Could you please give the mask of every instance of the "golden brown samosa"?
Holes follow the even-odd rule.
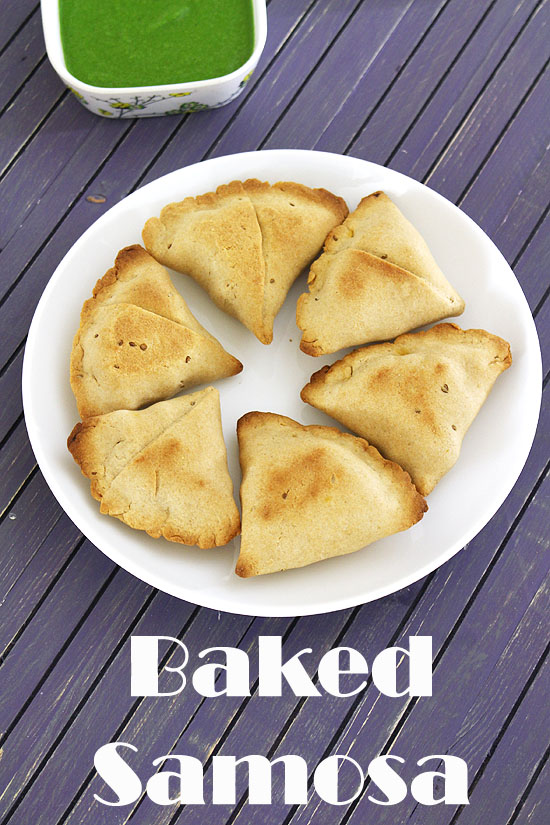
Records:
[[[385,457],[396,462],[409,473],[418,490],[424,495],[429,494],[441,478],[457,461],[464,436],[487,397],[496,379],[511,363],[510,347],[506,341],[483,330],[462,330],[456,324],[438,324],[427,331],[402,335],[392,343],[378,344],[356,350],[331,366],[324,367],[313,375],[300,394],[303,400],[328,414],[375,445]]]
[[[242,370],[242,363],[225,351],[217,340],[199,324],[172,283],[167,271],[142,248],[137,245],[123,249],[117,256],[115,264],[95,286],[92,298],[86,301],[81,312],[81,323],[73,343],[70,372],[71,384],[81,417],[103,414],[119,408],[132,409],[172,396],[182,389],[236,374]]]
[[[167,205],[162,209],[160,217],[148,220],[143,230],[143,240],[148,251],[161,263],[190,276],[202,286],[221,309],[241,321],[262,343],[269,344],[273,336],[273,322],[294,280],[319,252],[329,231],[341,222],[348,213],[344,200],[322,189],[312,189],[297,183],[283,182],[272,185],[251,179],[244,182],[236,181],[221,186],[214,192]]]
[[[312,265],[308,279],[309,292],[299,297],[297,307],[297,323],[302,332],[301,350],[315,356],[331,353],[348,346],[390,339],[400,334],[446,317],[460,315],[464,309],[464,302],[441,272],[421,235],[384,192],[375,192],[362,200],[355,211],[328,235],[322,256]]]
[[[428,506],[414,487],[407,473],[395,464],[382,458],[378,452],[364,440],[330,427],[302,425],[284,416],[270,413],[250,412],[240,419],[237,426],[242,474],[241,494],[242,512],[242,530],[241,549],[236,568],[238,576],[247,577],[300,567],[331,557],[351,553],[380,538],[408,528],[421,519]]]
[[[92,496],[101,502],[101,512],[116,517],[131,527],[145,531],[155,538],[161,536],[171,541],[207,548],[225,544],[239,533],[240,522],[227,465],[227,455],[222,433],[218,392],[212,386],[198,392],[158,403],[139,411],[120,410],[88,419],[76,425],[68,439],[68,448],[85,476],[90,479]]]

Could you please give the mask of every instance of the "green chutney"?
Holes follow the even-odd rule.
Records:
[[[242,66],[251,55],[254,47],[254,28],[252,0],[59,0],[61,38],[66,66],[70,73],[80,81],[102,87],[152,86],[197,81],[226,75]]]

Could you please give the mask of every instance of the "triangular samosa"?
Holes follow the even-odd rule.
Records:
[[[216,340],[194,317],[182,296],[176,289],[166,269],[138,244],[123,248],[117,255],[114,265],[97,283],[93,291],[93,297],[85,302],[82,313],[86,316],[90,315],[97,306],[105,304],[124,303],[133,304],[184,326],[206,337]]]
[[[174,287],[166,270],[138,245],[123,249],[118,255],[115,264],[96,285],[92,297],[83,305],[80,327],[74,339],[71,357],[71,383],[81,418],[102,414],[120,408],[133,409],[171,396],[185,388],[236,374],[242,370],[242,364],[224,350],[220,343],[200,325]]]
[[[236,568],[238,576],[246,577],[300,567],[331,557],[351,553],[378,539],[408,528],[421,519],[428,506],[414,487],[407,473],[394,463],[384,460],[377,451],[364,440],[330,427],[302,425],[284,416],[270,413],[251,412],[240,419],[237,426],[242,474],[241,494],[242,512],[242,530],[241,549]]]
[[[428,495],[441,478],[457,461],[464,436],[487,397],[496,379],[511,363],[510,347],[506,341],[483,330],[462,330],[454,324],[440,324],[426,331],[402,335],[393,343],[378,344],[356,350],[331,366],[324,367],[313,375],[300,394],[303,400],[328,414],[375,445],[384,456],[402,466],[410,475],[418,490],[424,495]]]
[[[321,257],[312,265],[308,279],[309,292],[298,297],[297,323],[303,334],[300,346],[307,354],[317,356],[334,352],[344,347],[390,339],[400,334],[446,317],[460,315],[464,309],[464,302],[441,272],[421,235],[384,192],[375,192],[362,200],[355,211],[339,226],[329,234]]]
[[[212,386],[192,394],[161,402],[139,411],[120,410],[90,418],[76,425],[68,439],[68,447],[86,477],[90,478],[92,495],[101,502],[101,512],[118,518],[131,527],[145,531],[155,538],[161,536],[171,541],[207,548],[226,544],[239,532],[240,522],[227,465],[227,455],[222,433],[218,392]]]
[[[311,189],[298,183],[279,183],[272,185],[252,179],[244,182],[236,181],[221,186],[214,192],[167,205],[162,210],[159,218],[148,219],[143,231],[143,240],[149,252],[163,264],[190,276],[201,285],[220,308],[242,322],[262,343],[269,344],[273,336],[273,322],[294,280],[319,252],[329,231],[341,222],[348,213],[344,200],[322,189]]]

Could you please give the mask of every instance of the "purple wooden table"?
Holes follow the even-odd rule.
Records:
[[[550,345],[550,220],[548,216],[550,1],[529,0],[270,0],[268,44],[253,79],[237,102],[219,110],[163,119],[109,121],[92,116],[62,87],[45,57],[39,10],[34,0],[3,0],[0,40],[0,205],[0,322],[2,333],[0,429],[1,578],[0,821],[14,825],[82,825],[264,822],[270,825],[410,823],[414,825],[541,825],[550,822],[548,743],[548,567],[548,403],[544,406],[535,443],[519,481],[492,521],[458,556],[422,581],[387,598],[352,610],[307,619],[253,619],[200,609],[157,592],[116,567],[80,535],[53,498],[35,465],[22,418],[20,376],[25,337],[36,303],[55,266],[83,231],[120,198],[157,176],[208,157],[263,148],[314,148],[355,155],[397,169],[429,185],[464,209],[498,245],[514,269],[528,299],[545,349]],[[328,754],[348,754],[362,764],[390,749],[408,759],[402,775],[410,779],[415,760],[432,753],[460,755],[469,765],[470,806],[421,807],[409,796],[395,808],[368,803],[369,786],[350,806],[333,807],[313,796],[307,806],[284,805],[279,775],[274,782],[274,805],[260,810],[239,793],[236,806],[158,807],[145,798],[123,809],[99,805],[93,795],[109,792],[92,768],[96,748],[116,738],[140,748],[131,765],[145,777],[153,758],[173,751],[201,758],[209,787],[212,756],[300,753],[312,769]],[[254,651],[259,634],[282,634],[287,657],[310,644],[318,655],[339,644],[357,647],[371,660],[375,653],[414,634],[432,635],[435,659],[433,699],[386,699],[371,685],[354,699],[298,699],[287,690],[279,700],[264,698],[202,700],[193,692],[171,698],[131,699],[129,687],[129,638],[133,633],[182,636],[193,651],[221,643]]]

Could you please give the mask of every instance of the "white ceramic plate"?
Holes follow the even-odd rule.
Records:
[[[83,533],[111,559],[142,580],[177,597],[211,608],[252,615],[283,616],[314,614],[349,607],[382,597],[414,582],[447,561],[482,529],[505,499],[524,465],[534,436],[541,398],[541,358],[535,327],[522,290],[501,254],[477,225],[452,204],[428,188],[399,173],[359,159],[318,152],[275,150],[217,158],[173,172],[141,188],[108,211],[76,242],[55,271],[39,303],[28,335],[23,372],[24,411],[30,439],[42,472],[60,504]],[[429,511],[414,528],[382,540],[358,552],[292,571],[242,581],[233,573],[239,538],[224,548],[204,551],[154,539],[101,514],[89,493],[89,485],[66,449],[66,439],[78,417],[68,378],[69,355],[82,304],[90,295],[95,283],[112,264],[118,249],[141,240],[142,225],[168,202],[210,191],[220,184],[252,176],[268,181],[293,180],[314,187],[324,187],[346,199],[351,211],[364,195],[383,188],[425,237],[441,268],[466,301],[466,312],[457,320],[463,328],[484,328],[511,342],[514,365],[501,376],[466,436],[459,461],[429,496]],[[299,351],[300,334],[294,323],[297,296],[305,289],[305,275],[294,284],[276,321],[273,344],[264,347],[242,325],[220,311],[191,279],[174,273],[174,280],[197,317],[245,365],[241,375],[218,382],[230,468],[237,495],[240,479],[235,427],[238,417],[251,410],[280,412],[306,424],[335,422],[301,401],[298,393],[313,372],[343,354],[314,359]]]

